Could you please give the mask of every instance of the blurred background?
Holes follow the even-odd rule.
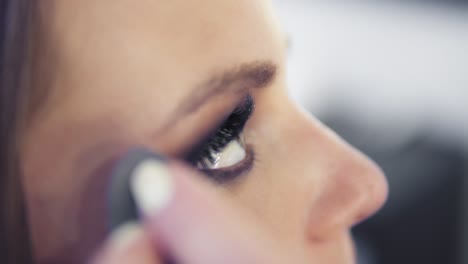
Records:
[[[357,242],[358,259],[360,264],[414,263],[437,264],[468,264],[468,1],[345,1],[275,0],[277,11],[290,38],[289,71],[289,82],[292,95],[311,112],[340,135],[374,159],[385,170],[390,186],[390,196],[387,204],[376,216],[355,228],[354,235]]]

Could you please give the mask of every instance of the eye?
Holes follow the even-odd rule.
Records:
[[[208,157],[205,157],[200,161],[196,164],[197,168],[202,169],[221,169],[225,168],[232,167],[243,161],[247,155],[244,145],[240,138],[238,138],[230,141],[222,150],[218,151],[214,150],[210,152]]]
[[[217,181],[227,181],[248,171],[253,166],[253,151],[244,142],[242,134],[244,127],[254,110],[255,106],[252,96],[247,96],[243,101],[231,114],[221,126],[198,148],[191,154],[187,160],[194,166],[208,176]]]

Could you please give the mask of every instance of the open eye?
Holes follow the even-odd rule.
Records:
[[[220,151],[215,151],[210,153],[210,157],[205,158],[197,164],[196,164],[198,168],[203,170],[210,169],[221,169],[225,168],[232,167],[240,163],[247,157],[247,153],[243,143],[241,139],[237,138],[227,144],[225,148]]]
[[[243,131],[244,127],[254,110],[254,102],[252,96],[247,96],[240,106],[236,108],[221,126],[198,148],[190,155],[187,160],[201,171],[217,180],[224,180],[224,178],[232,178],[252,167],[253,160],[253,151],[246,146],[241,135]]]

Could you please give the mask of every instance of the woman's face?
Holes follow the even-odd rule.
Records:
[[[370,161],[293,103],[288,96],[285,81],[285,63],[286,41],[271,12],[268,0],[190,0],[152,1],[110,0],[54,1],[41,1],[42,27],[42,62],[46,63],[49,76],[42,78],[49,90],[47,99],[26,130],[21,148],[23,177],[35,253],[40,260],[74,262],[91,253],[106,235],[105,205],[108,176],[112,163],[133,146],[142,146],[175,158],[188,159],[197,166],[208,170],[215,167],[203,153],[221,154],[218,168],[207,173],[207,178],[262,221],[284,246],[319,263],[352,263],[353,251],[348,229],[374,212],[382,205],[387,193],[386,183],[380,170]],[[247,121],[249,102],[249,94],[255,103],[255,110]],[[230,141],[229,148],[218,153],[216,147]],[[227,136],[217,132],[220,126],[228,130]],[[236,121],[247,122],[244,128],[234,125]],[[242,143],[233,139],[239,132]]]

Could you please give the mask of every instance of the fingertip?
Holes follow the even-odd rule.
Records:
[[[159,161],[161,164],[165,161],[164,157],[144,149],[140,148],[134,148],[126,153],[117,163],[113,169],[109,184],[107,205],[109,221],[109,230],[112,231],[123,224],[131,221],[135,221],[139,219],[139,210],[136,204],[135,197],[132,188],[133,177],[137,170],[137,168],[140,168],[142,163],[151,160]]]

